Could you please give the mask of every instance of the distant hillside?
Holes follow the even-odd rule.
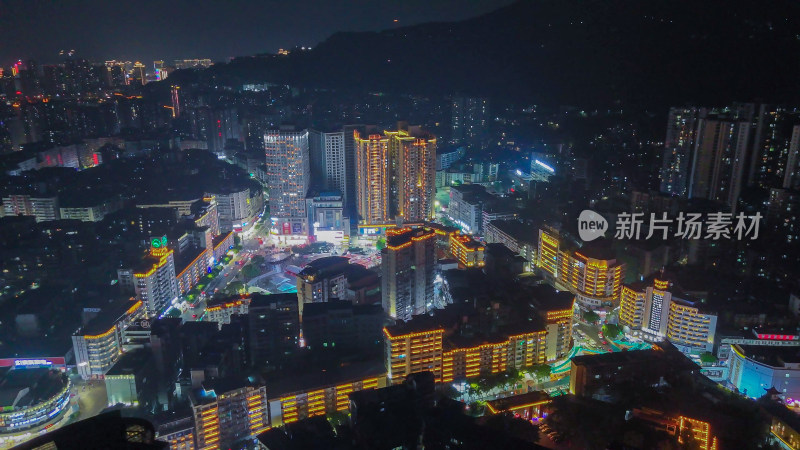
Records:
[[[617,99],[649,106],[695,102],[712,104],[761,98],[771,101],[796,102],[800,95],[800,3],[790,0],[523,0],[491,13],[461,22],[428,24],[369,33],[336,33],[311,51],[293,53],[289,56],[241,58],[214,68],[214,75],[321,87],[358,88],[427,94],[461,92],[556,104],[604,105]]]

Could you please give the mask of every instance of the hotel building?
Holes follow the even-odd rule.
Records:
[[[625,270],[625,264],[617,261],[612,251],[597,244],[587,244],[577,249],[569,243],[566,237],[553,228],[545,226],[539,230],[538,266],[546,278],[553,282],[556,288],[570,291],[575,294],[579,303],[586,308],[593,309],[613,305],[618,301]]]
[[[670,279],[663,276],[659,277],[652,277],[647,281],[624,286],[621,291],[619,321],[631,335],[650,341],[668,340],[684,353],[702,353],[713,349],[716,330],[717,314],[708,310],[701,300],[692,300],[703,296],[701,292],[693,295],[684,292]]]

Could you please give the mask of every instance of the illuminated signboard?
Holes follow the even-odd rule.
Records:
[[[52,367],[50,366],[63,367],[65,364],[65,357],[34,357],[32,358],[0,358],[0,367],[12,367],[20,369],[39,367]]]
[[[14,366],[17,368],[37,367],[44,366],[48,366],[53,365],[51,361],[44,359],[18,359],[14,361]]]
[[[163,248],[167,246],[168,242],[166,235],[161,237],[155,237],[151,239],[151,247],[154,248]]]

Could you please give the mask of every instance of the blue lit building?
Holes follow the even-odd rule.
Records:
[[[773,386],[784,399],[800,399],[800,350],[796,347],[778,347],[735,344],[731,348],[732,352],[729,361],[729,383],[744,395],[753,398],[758,398],[764,395]]]

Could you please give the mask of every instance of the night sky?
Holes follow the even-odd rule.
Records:
[[[230,57],[266,52],[275,52],[280,48],[315,45],[336,31],[373,31],[433,21],[455,21],[482,14],[512,2],[512,0],[279,0],[248,1],[236,0],[0,0],[0,66],[7,66],[18,59],[34,58],[42,63],[58,62],[58,50],[75,49],[78,56],[94,61],[117,60],[141,60],[149,67],[156,58],[168,62],[178,58],[210,58],[216,61],[223,61]]]

